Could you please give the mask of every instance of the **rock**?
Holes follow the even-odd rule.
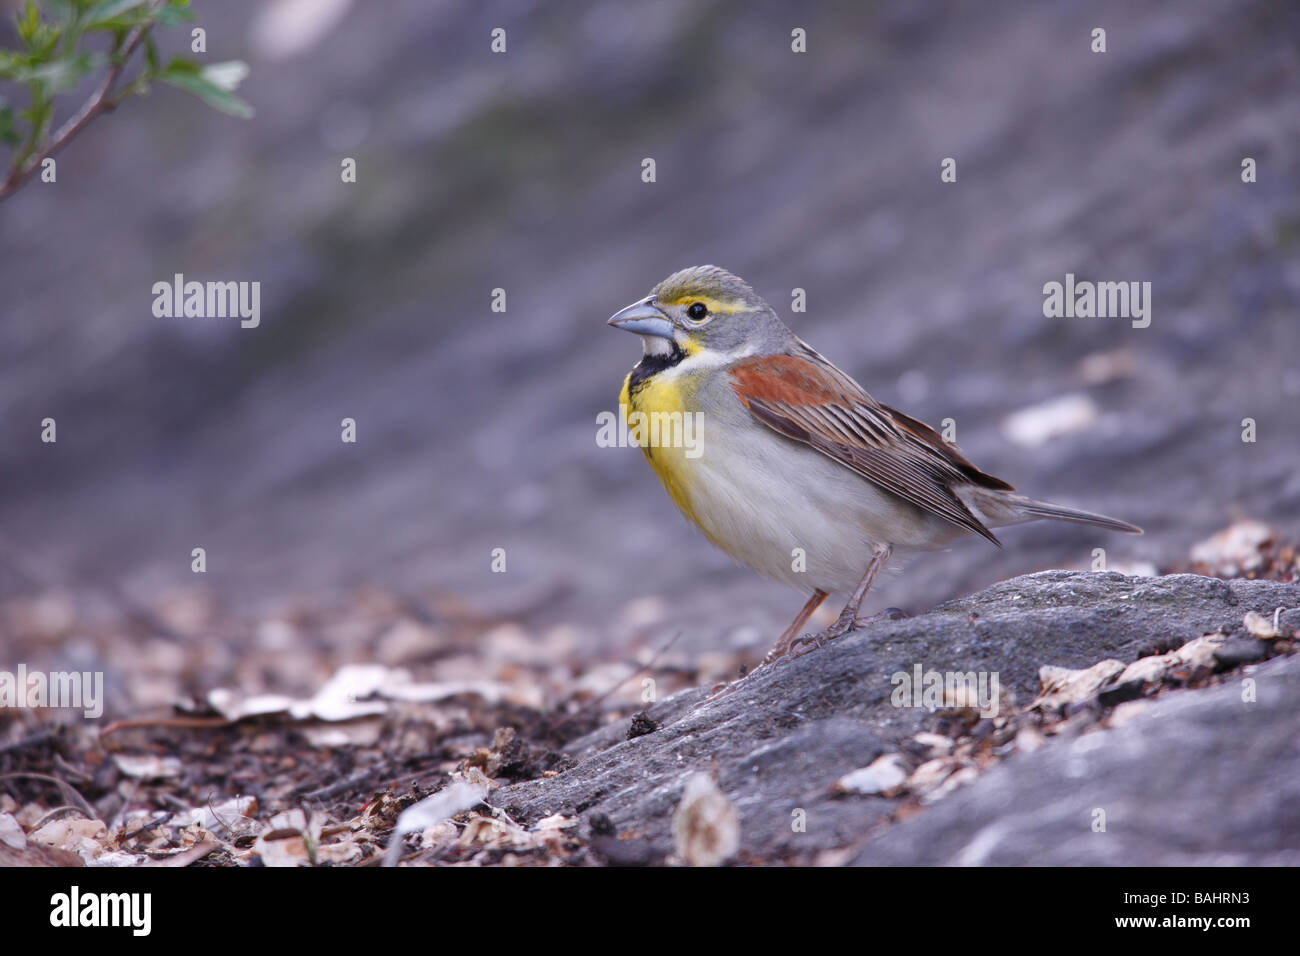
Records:
[[[1234,638],[1226,642],[1220,647],[1214,651],[1214,657],[1221,667],[1230,668],[1267,659],[1270,651],[1270,643],[1256,638]]]
[[[622,839],[608,835],[594,835],[590,841],[590,846],[602,859],[607,865],[619,867],[640,867],[652,865],[662,862],[665,856],[648,841],[636,838]]]
[[[1289,636],[1300,634],[1300,608],[1291,608],[1278,615],[1278,622],[1277,631],[1284,636]]]
[[[577,765],[555,776],[501,787],[488,800],[526,822],[558,813],[607,816],[616,830],[646,840],[660,857],[672,852],[671,821],[687,778],[700,771],[714,774],[739,819],[741,858],[811,861],[822,851],[851,847],[890,818],[899,803],[878,794],[835,794],[831,786],[856,769],[870,767],[882,754],[900,752],[916,735],[933,732],[938,718],[923,707],[896,706],[895,688],[919,663],[925,671],[997,674],[1002,692],[1030,702],[1039,690],[1038,670],[1049,663],[1072,670],[1087,670],[1103,660],[1116,661],[1121,673],[1150,646],[1202,649],[1210,664],[1222,639],[1202,635],[1238,627],[1244,613],[1300,604],[1300,584],[1211,579],[1189,574],[1136,579],[1113,573],[1051,571],[1019,577],[905,620],[878,622],[801,657],[738,682],[729,694],[712,697],[699,688],[681,692],[646,709],[659,731],[626,741],[627,720],[614,722],[567,746]],[[1216,780],[1196,783],[1193,790],[1217,789],[1215,800],[1200,807],[1183,800],[1188,826],[1195,811],[1207,846],[1215,842],[1223,813],[1230,813],[1232,838],[1214,844],[1239,857],[1252,851],[1233,849],[1233,840],[1257,824],[1235,816],[1234,805],[1257,806],[1263,798],[1253,793],[1259,779],[1281,780],[1267,765],[1246,767],[1244,757],[1233,757],[1238,771],[1230,776],[1206,770],[1235,747],[1255,755],[1251,742],[1230,722],[1199,726],[1200,765],[1183,760],[1174,729],[1165,748],[1143,748],[1144,760],[1125,764],[1130,780],[1111,780],[1115,800],[1128,793],[1146,794],[1145,820],[1156,826],[1155,808],[1188,781],[1167,771]],[[1136,709],[1130,722],[1112,731],[1091,717],[1070,739],[1021,732],[1015,739],[1021,755],[976,777],[964,773],[948,794],[905,823],[912,826],[983,786],[986,777],[1030,761],[1059,761],[1052,755],[1095,746],[1114,732],[1131,742],[1135,727],[1164,726],[1152,713]],[[1074,800],[1080,779],[1068,776],[1037,792],[1042,799]],[[1279,718],[1262,685],[1251,727]],[[1011,818],[1025,806],[1010,789],[1000,794],[996,809]],[[1192,701],[1221,690],[1174,691]],[[934,788],[965,768],[955,763]],[[1158,827],[1148,839],[1153,843],[1170,836]]]
[[[658,724],[652,719],[648,717],[646,713],[643,711],[632,716],[626,739],[630,740],[653,733],[658,729]]]
[[[649,842],[635,837],[620,839],[611,820],[603,814],[596,812],[590,815],[588,819],[590,831],[589,844],[592,849],[607,865],[625,867],[637,867],[650,865],[663,861],[663,852],[657,852]]]
[[[995,767],[959,793],[867,840],[852,862],[862,865],[1027,865],[1294,866],[1300,863],[1300,730],[1300,712],[1293,704],[1300,691],[1300,657],[1270,660],[1254,672],[1258,703],[1243,703],[1241,688],[1235,683],[1207,689],[1175,691],[1139,710],[1118,728],[1088,733]],[[1098,809],[1104,812],[1105,832],[1093,832]]]
[[[1120,704],[1141,698],[1147,685],[1145,681],[1140,679],[1125,681],[1117,681],[1098,693],[1097,702],[1101,707],[1112,708]]]

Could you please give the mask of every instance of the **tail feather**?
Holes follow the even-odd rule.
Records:
[[[1094,526],[1127,533],[1142,534],[1142,529],[1130,523],[1099,514],[1032,499],[1019,494],[967,485],[954,489],[966,505],[972,509],[989,528],[997,528],[1039,519],[1053,519]]]
[[[1067,521],[1081,524],[1090,525],[1127,533],[1142,534],[1141,528],[1128,522],[1091,512],[1061,506],[1046,502],[1026,498],[1020,506],[1024,513],[1033,518],[1042,518]]]

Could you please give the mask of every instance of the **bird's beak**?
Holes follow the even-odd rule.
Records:
[[[653,336],[671,340],[674,338],[674,326],[663,312],[651,304],[652,299],[648,298],[631,305],[618,312],[607,320],[607,324],[629,332],[646,336]]]

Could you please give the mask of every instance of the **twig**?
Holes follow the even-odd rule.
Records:
[[[25,163],[12,169],[0,186],[0,201],[4,200],[24,183],[46,159],[56,154],[97,116],[115,109],[119,101],[112,97],[113,88],[129,60],[150,29],[150,25],[142,24],[131,30],[120,50],[120,54],[111,65],[100,87],[83,105],[79,111],[67,120],[43,149],[36,153]]]
[[[229,834],[232,842],[238,839],[241,835],[241,831],[236,829],[234,823],[228,823],[222,817],[213,801],[215,794],[211,791],[207,798],[207,807],[213,818],[217,826],[219,826]],[[237,814],[240,819],[246,819],[243,814],[238,811],[238,802],[236,802],[236,810]],[[243,831],[247,832],[247,826],[245,826]],[[216,828],[209,828],[210,831]]]
[[[216,851],[222,849],[221,844],[215,841],[204,841],[189,848],[165,857],[152,857],[142,865],[148,867],[187,867]]]
[[[170,718],[123,720],[117,721],[100,731],[99,736],[101,740],[106,737],[121,730],[154,727],[181,728],[219,728],[228,726],[232,723],[224,717],[207,718],[193,717],[174,717]]]
[[[99,818],[84,797],[66,781],[56,776],[32,772],[13,772],[0,775],[0,780],[9,779],[25,778],[39,780],[57,785],[66,801],[84,813],[87,819],[95,820]]]
[[[73,805],[64,805],[55,808],[42,815],[30,828],[33,832],[40,829],[44,824],[58,815],[64,814],[69,811],[80,814],[85,815],[85,811],[81,808]],[[90,816],[86,818],[93,820],[97,818]]]
[[[81,783],[88,783],[93,781],[92,775],[74,766],[67,761],[59,754],[55,752],[53,759],[54,767],[72,778],[76,779]]]
[[[172,818],[173,813],[166,811],[160,811],[160,815],[146,823],[137,829],[122,835],[119,842],[123,844],[168,822]]]

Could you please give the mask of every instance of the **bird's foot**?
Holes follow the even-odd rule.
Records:
[[[823,646],[828,641],[839,635],[831,635],[829,630],[813,634],[804,634],[792,642],[790,649],[785,659],[792,660]]]
[[[892,607],[867,618],[858,618],[853,614],[842,613],[835,623],[821,632],[804,634],[773,648],[754,669],[731,682],[717,684],[710,689],[709,698],[716,699],[728,696],[748,677],[772,669],[804,655],[852,631],[873,623],[888,620],[900,620],[909,616],[900,609]]]
[[[802,656],[848,633],[873,623],[905,619],[908,615],[899,608],[891,607],[879,613],[866,618],[842,615],[837,621],[824,631],[814,634],[805,634],[792,641],[785,654],[779,656],[779,660],[792,659]]]

